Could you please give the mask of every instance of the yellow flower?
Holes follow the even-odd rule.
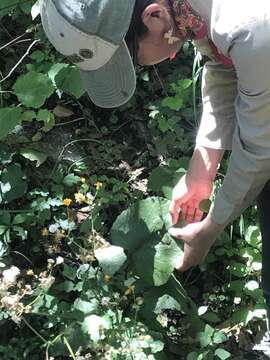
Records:
[[[28,276],[34,276],[34,271],[32,269],[28,269],[26,273]]]
[[[112,277],[106,274],[105,276],[104,274],[104,280],[107,284],[111,279]]]
[[[125,290],[125,295],[128,295],[134,292],[135,286],[136,285],[129,285],[126,291]]]
[[[41,235],[45,237],[47,237],[49,234],[49,232],[47,228],[45,227],[46,228],[42,228],[41,231]]]
[[[103,183],[98,181],[93,185],[97,188],[95,189],[98,190],[102,188],[103,184]]]
[[[67,206],[71,206],[70,205],[72,202],[72,200],[68,198],[65,198],[63,201],[63,205]]]
[[[84,177],[80,177],[80,181],[83,183],[87,182],[86,181],[86,178]]]
[[[74,195],[76,202],[80,203],[79,204],[83,203],[87,203],[87,199],[85,195],[79,192],[77,193],[74,194]]]

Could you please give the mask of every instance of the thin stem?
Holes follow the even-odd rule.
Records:
[[[66,337],[64,335],[63,339],[64,337],[64,342],[68,349],[73,359],[73,360],[77,360],[76,359],[75,355]]]
[[[48,344],[48,342],[42,335],[38,333],[38,331],[33,328],[27,320],[23,317],[22,318],[22,319],[24,322],[32,332],[34,332],[36,336],[40,338],[45,344]]]
[[[25,53],[21,58],[10,71],[0,82],[0,84],[9,78],[17,68],[29,54],[33,46],[40,42],[40,40],[36,40],[34,41],[33,41],[31,45],[30,45]]]

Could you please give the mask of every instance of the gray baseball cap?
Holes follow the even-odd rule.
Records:
[[[78,66],[87,91],[92,101],[97,105],[101,107],[108,108],[117,107],[127,102],[132,96],[136,87],[136,75],[130,53],[126,44],[124,38],[129,28],[136,0],[41,0],[41,17],[44,30],[49,40],[55,48],[72,62]]]

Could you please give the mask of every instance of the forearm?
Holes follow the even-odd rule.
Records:
[[[214,149],[197,145],[194,150],[193,155],[190,162],[188,171],[188,175],[193,178],[197,178],[213,181],[216,175],[217,170],[224,153],[224,149]]]

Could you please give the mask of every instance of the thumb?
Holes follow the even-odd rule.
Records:
[[[172,222],[173,225],[177,224],[179,215],[180,205],[178,201],[174,200],[172,200],[170,205],[169,212],[171,214]]]
[[[185,233],[182,228],[175,228],[173,227],[168,230],[168,231],[171,236],[176,238],[178,239],[182,239],[182,237],[184,234]]]

